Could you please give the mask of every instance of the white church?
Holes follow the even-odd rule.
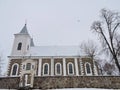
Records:
[[[18,33],[14,34],[14,40],[12,50],[10,56],[8,56],[9,60],[8,70],[8,74],[7,75],[11,77],[20,77],[20,86],[28,86],[33,87],[34,81],[34,77],[38,76],[40,77],[44,77],[51,76],[49,77],[64,76],[89,76],[98,75],[98,69],[96,65],[95,64],[94,60],[93,60],[89,57],[84,55],[83,56],[79,46],[35,46],[33,40],[28,32],[26,24],[25,24],[21,31]]]

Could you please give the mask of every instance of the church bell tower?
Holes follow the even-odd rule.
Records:
[[[11,55],[12,56],[24,56],[26,53],[27,55],[27,53],[29,50],[31,42],[31,38],[27,30],[27,28],[26,24],[25,24],[21,31],[18,33],[13,35],[15,36],[12,50]]]
[[[20,87],[27,86],[33,87],[31,86],[33,86],[34,76],[36,72],[35,67],[36,63],[37,62],[33,60],[30,58],[25,56],[29,56],[27,55],[30,51],[30,48],[33,47],[34,47],[34,43],[32,38],[30,36],[27,29],[27,25],[25,24],[21,31],[19,33],[15,34],[14,35],[14,41],[12,49],[11,54],[9,57],[10,61],[9,60],[8,72],[8,76],[13,76],[11,77],[15,76],[13,77],[18,76],[20,76]]]

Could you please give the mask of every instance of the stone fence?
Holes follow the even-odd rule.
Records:
[[[64,76],[66,77],[62,76],[57,76],[53,77],[35,77],[34,82],[34,88],[46,89],[50,88],[48,89],[57,88],[110,88],[108,89],[112,88],[116,89],[119,88],[120,90],[120,76]]]
[[[19,86],[19,79],[20,81],[19,77],[0,77],[0,89],[17,89]]]
[[[35,77],[34,79],[34,83],[33,88],[38,89],[48,89],[48,88],[50,89],[55,88],[53,89],[58,88],[105,88],[112,89],[110,88],[117,89],[119,88],[120,90],[120,76],[51,76],[53,77],[49,76],[44,76],[46,77]],[[10,89],[8,88],[13,89],[18,89],[19,87],[19,79],[21,78],[17,77],[0,77],[0,89]]]

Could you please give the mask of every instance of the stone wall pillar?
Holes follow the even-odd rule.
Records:
[[[51,58],[51,76],[54,76],[54,58]]]
[[[96,67],[94,59],[93,60],[93,70],[94,74],[92,74],[98,76],[98,74],[97,67]]]
[[[75,67],[76,75],[79,76],[78,65],[77,58],[74,59]]]
[[[81,59],[80,60],[80,67],[81,75],[84,75],[83,67],[83,63]]]
[[[67,59],[63,58],[63,76],[66,76],[66,60]]]
[[[38,76],[41,76],[41,73],[42,69],[41,71],[42,67],[42,59],[40,57],[39,61],[38,70]]]

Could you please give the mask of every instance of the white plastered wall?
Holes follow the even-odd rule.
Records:
[[[12,56],[19,56],[20,55],[21,56],[26,54],[29,50],[27,50],[28,44],[30,47],[30,43],[31,39],[29,35],[25,35],[15,34],[15,36],[12,50],[11,55]],[[19,43],[21,42],[22,43],[22,47],[21,50],[17,50],[18,44]]]

